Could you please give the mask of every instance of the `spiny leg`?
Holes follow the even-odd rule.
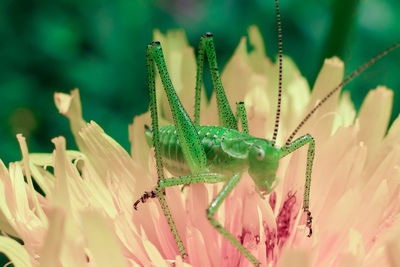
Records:
[[[133,207],[136,211],[137,209],[137,207],[140,202],[143,203],[145,203],[148,199],[152,198],[156,198],[157,196],[156,192],[157,191],[153,190],[149,192],[145,192],[142,196],[142,197],[137,200],[133,205]]]
[[[159,180],[156,189],[149,192],[145,192],[141,198],[136,201],[134,205],[134,209],[137,210],[137,206],[140,202],[145,203],[148,199],[157,197],[156,193],[158,189],[160,190],[168,187],[180,185],[187,185],[195,183],[214,183],[226,181],[226,179],[223,175],[215,173],[204,173],[202,174],[197,174],[185,176],[173,177]]]
[[[217,211],[220,206],[228,195],[241,179],[241,174],[236,174],[230,178],[226,184],[211,203],[207,210],[207,215],[208,219],[213,226],[218,231],[233,245],[253,264],[257,266],[260,264],[256,258],[245,248],[243,246],[238,240],[221,225],[218,221],[214,219],[214,215]]]
[[[207,159],[196,129],[186,111],[183,107],[178,97],[170,79],[164,58],[161,46],[159,42],[153,42],[147,47],[148,72],[152,75],[149,75],[149,80],[152,79],[150,93],[151,102],[152,120],[153,124],[157,119],[155,89],[155,85],[154,74],[155,70],[154,66],[154,62],[156,63],[158,71],[169,102],[175,125],[178,138],[181,145],[185,160],[193,174],[204,172],[206,169],[206,165]],[[159,144],[158,122],[156,123],[157,129],[153,126],[153,139]],[[157,152],[160,157],[161,158],[160,152]]]
[[[175,90],[169,77],[162,50],[161,46],[159,42],[152,42],[147,47],[147,67],[149,87],[150,103],[151,116],[152,120],[153,136],[152,140],[155,151],[158,179],[159,181],[164,179],[159,132],[156,97],[155,78],[155,67],[154,63],[156,63],[161,79],[164,88],[169,101],[179,141],[181,145],[184,157],[192,173],[196,174],[206,170],[206,156],[198,136],[197,131],[190,118],[180,102]],[[178,233],[169,208],[164,196],[164,189],[157,186],[155,193],[159,201],[177,245],[181,255],[184,259],[187,254],[182,241]]]
[[[155,149],[156,164],[157,168],[158,180],[164,179],[163,166],[161,156],[161,150],[159,136],[158,117],[156,97],[155,78],[155,74],[154,61],[152,53],[153,53],[152,49],[155,43],[151,43],[147,48],[147,66],[148,80],[150,100],[150,108],[152,121],[153,135],[153,145]],[[177,232],[176,227],[167,204],[164,197],[164,192],[157,192],[156,190],[155,194],[157,197],[167,220],[182,258],[185,258],[187,255],[185,248],[181,239]],[[136,201],[133,208],[136,208],[135,204],[139,203]]]
[[[197,63],[197,67],[195,99],[195,110],[194,123],[197,127],[199,125],[200,117],[200,112],[201,90],[203,83],[203,75],[204,59],[206,54],[208,59],[211,76],[214,89],[216,92],[217,104],[220,123],[224,127],[237,130],[237,122],[228,101],[220,78],[213,39],[213,35],[210,33],[206,33],[201,37],[198,50]]]
[[[289,154],[303,146],[309,144],[307,155],[306,177],[304,193],[303,205],[303,209],[307,216],[307,227],[309,228],[309,232],[308,237],[311,237],[312,233],[312,218],[311,213],[309,210],[310,184],[311,186],[311,175],[315,152],[315,140],[311,135],[307,134],[303,136],[288,144],[281,148],[282,152],[281,157],[283,157]]]
[[[226,181],[226,177],[221,174],[213,173],[204,173],[202,174],[197,174],[185,176],[176,177],[167,179],[163,179],[158,182],[158,186],[157,187],[161,189],[168,187],[180,185],[186,185],[196,183],[216,183]]]
[[[241,120],[240,121],[242,129],[243,132],[249,134],[248,126],[247,115],[245,107],[244,102],[237,102],[236,117],[237,121]]]

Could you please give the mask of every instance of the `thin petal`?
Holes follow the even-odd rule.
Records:
[[[82,218],[82,222],[85,232],[89,248],[94,259],[98,267],[121,266],[127,266],[127,263],[123,256],[123,254],[119,243],[112,229],[112,225],[102,216],[98,213],[93,211],[81,213]]]
[[[297,266],[306,267],[311,266],[311,256],[309,252],[293,249],[287,248],[283,250],[282,254],[279,259],[278,265],[276,266],[281,267],[299,267]]]
[[[0,251],[6,255],[8,257],[15,267],[28,267],[32,266],[30,262],[30,258],[27,252],[24,248],[24,247],[14,240],[10,238],[2,236],[0,236]]]
[[[48,267],[59,266],[61,265],[60,258],[61,250],[64,242],[64,234],[65,214],[62,210],[58,209],[53,209],[49,215],[49,227],[43,245],[41,249],[40,258],[40,267]]]
[[[143,240],[143,243],[147,253],[151,261],[154,265],[155,266],[165,267],[169,267],[168,265],[157,249],[152,243],[147,240]]]
[[[371,90],[368,94],[361,107],[359,113],[358,118],[360,125],[360,129],[359,140],[365,142],[368,148],[369,152],[369,156],[368,160],[372,160],[373,155],[377,151],[380,144],[386,132],[388,125],[391,113],[393,100],[393,91],[389,90],[385,87],[380,86],[375,90]]]
[[[354,106],[352,102],[351,103],[350,95],[348,91],[344,91],[340,99],[333,125],[332,130],[332,134],[336,132],[336,131],[340,126],[344,126],[345,127],[349,126],[354,122],[355,114],[356,114]]]
[[[324,60],[324,64],[318,76],[313,88],[310,101],[308,106],[304,111],[303,117],[324,97],[342,81],[344,69],[344,65],[342,61],[335,57]],[[305,127],[301,130],[299,134],[308,132],[312,134],[317,141],[321,142],[327,139],[331,134],[334,117],[334,113],[336,109],[340,93],[341,92],[336,92],[310,119]],[[325,114],[331,115],[327,118]]]
[[[83,119],[82,115],[82,111],[80,97],[78,89],[73,89],[70,94],[58,93],[54,93],[54,99],[56,106],[60,113],[67,117],[70,121],[70,125],[72,133],[73,133],[74,137],[79,149],[84,152],[85,151],[85,147],[80,138],[79,134],[78,134],[82,127],[84,127],[86,123]]]

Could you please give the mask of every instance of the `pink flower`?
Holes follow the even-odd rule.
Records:
[[[143,129],[144,124],[150,124],[148,113],[136,117],[129,130],[132,143],[131,156],[94,122],[87,123],[83,120],[78,89],[68,94],[55,93],[55,101],[60,113],[68,117],[80,151],[66,151],[65,139],[61,137],[54,138],[55,149],[53,154],[29,154],[24,137],[18,135],[23,157],[22,161],[11,163],[8,169],[0,164],[0,228],[5,235],[0,238],[0,251],[6,254],[15,266],[173,266],[228,266],[251,266],[250,262],[210,225],[204,211],[223,184],[192,184],[182,192],[179,187],[166,188],[166,198],[189,256],[183,263],[163,213],[156,199],[151,199],[134,210],[132,205],[144,192],[155,188],[157,177],[153,153],[146,144]],[[393,92],[383,87],[370,91],[357,116],[348,94],[336,95],[313,115],[299,134],[309,133],[316,139],[316,153],[312,177],[310,207],[313,217],[313,236],[308,238],[302,208],[306,161],[305,148],[281,159],[277,175],[281,180],[275,191],[264,199],[260,198],[250,177],[246,173],[215,216],[264,266],[400,266],[400,119],[396,119],[385,136],[391,111]],[[244,100],[248,114],[250,134],[258,137],[271,138],[273,129],[276,98],[277,66],[266,57],[261,36],[254,26],[249,31],[249,40],[255,49],[248,53],[244,37],[223,72],[223,82],[230,103]],[[319,99],[343,79],[343,63],[336,58],[326,60],[311,94],[306,81],[289,58],[285,57],[282,117],[277,143],[282,144],[297,124]],[[193,114],[194,90],[195,78],[195,60],[193,49],[188,44],[182,31],[172,31],[165,36],[156,31],[154,38],[161,41],[173,83],[189,114]],[[209,103],[202,103],[201,124],[217,125],[215,96]],[[171,123],[167,100],[160,94],[162,89],[158,81],[159,103],[164,124]],[[32,179],[41,187],[44,197],[33,189]],[[24,241],[22,245],[8,236],[16,237]]]

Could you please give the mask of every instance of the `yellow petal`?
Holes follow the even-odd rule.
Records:
[[[168,265],[158,250],[151,242],[147,240],[143,240],[143,244],[148,255],[152,262],[154,266],[164,267],[168,267]]]
[[[387,253],[390,264],[391,267],[396,267],[400,266],[400,253],[399,255],[400,247],[400,234],[397,228],[397,233],[395,233],[395,234],[388,243],[387,246]],[[398,223],[397,226],[399,225]]]
[[[43,245],[41,249],[40,258],[40,267],[46,267],[61,266],[60,257],[62,247],[64,243],[64,235],[65,213],[60,209],[53,209],[49,215],[49,226]]]
[[[13,264],[16,267],[28,267],[32,266],[30,262],[28,253],[27,252],[22,245],[21,245],[16,241],[10,238],[2,236],[0,236],[0,252],[4,253],[10,260]]]
[[[302,267],[306,267],[311,266],[311,259],[310,254],[305,251],[287,248],[283,250],[281,255],[279,258],[278,267],[297,267],[301,266]]]
[[[303,117],[324,97],[342,81],[344,69],[344,63],[339,59],[335,57],[326,60],[315,82],[312,92],[309,104],[305,110]],[[340,89],[314,114],[300,132],[299,137],[303,133],[309,132],[315,138],[317,142],[322,142],[331,136],[333,121],[340,93]],[[327,118],[326,114],[330,115]]]
[[[340,100],[334,120],[332,130],[332,135],[334,134],[339,127],[345,127],[349,126],[353,124],[356,112],[353,104],[351,101],[349,92],[348,91],[344,91],[340,99]]]
[[[147,172],[148,169],[148,157],[150,148],[149,147],[146,140],[144,128],[144,124],[145,125],[151,126],[150,120],[150,116],[149,112],[142,114],[134,117],[133,124],[129,125],[129,138],[131,142],[131,154],[133,159],[139,161],[143,167]]]
[[[141,179],[137,179],[137,169],[132,159],[126,151],[113,139],[105,133],[101,127],[92,121],[85,127],[79,133],[82,141],[87,148],[87,155],[90,162],[93,166],[98,176],[102,178],[105,185],[110,178],[111,181],[120,182],[126,184],[125,190],[130,193],[129,197],[131,202],[139,198],[148,187],[148,184],[152,181],[145,179],[147,177],[141,177]]]
[[[51,195],[52,203],[54,207],[58,207],[64,209],[70,210],[70,204],[71,206],[69,192],[70,191],[68,183],[67,170],[67,159],[65,153],[65,149],[66,145],[64,137],[58,137],[51,140],[55,144],[54,164],[55,184],[54,190]]]
[[[360,129],[359,140],[365,142],[368,148],[369,154],[367,159],[372,160],[374,154],[377,150],[386,132],[390,118],[392,108],[393,98],[393,91],[389,90],[385,87],[380,86],[375,90],[371,90],[368,94],[361,107],[359,113],[358,118],[360,125]]]
[[[248,56],[249,60],[249,64],[252,66],[253,70],[259,73],[265,73],[265,71],[271,68],[272,64],[269,58],[266,57],[264,42],[258,27],[254,25],[253,25],[248,28],[249,43],[253,46],[253,49],[249,52]]]
[[[33,200],[36,212],[37,212],[38,216],[43,223],[47,225],[47,219],[42,208],[39,203],[37,195],[38,194],[35,190],[33,186],[33,183],[30,168],[30,162],[28,150],[27,145],[25,139],[22,135],[23,134],[17,134],[17,138],[21,149],[23,163],[25,174],[27,181],[30,195]]]
[[[82,113],[81,103],[78,89],[73,89],[70,94],[56,93],[54,95],[54,99],[56,106],[60,113],[67,117],[70,121],[70,126],[76,142],[78,147],[83,152],[85,148],[80,139],[79,134],[80,129],[85,126],[86,122],[83,120]]]
[[[88,211],[81,214],[83,227],[85,232],[89,248],[97,266],[101,267],[118,266],[127,266],[127,263],[123,256],[123,253],[119,243],[113,231],[112,225],[102,216],[96,212],[92,211]]]
[[[12,193],[10,189],[11,185],[8,171],[3,162],[0,159],[0,229],[6,233],[13,236],[18,237],[19,237],[11,222],[13,216],[10,210],[10,208],[7,201],[7,193],[10,194]]]

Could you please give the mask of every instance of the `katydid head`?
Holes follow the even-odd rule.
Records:
[[[248,154],[249,166],[248,173],[249,173],[261,194],[267,194],[273,191],[276,185],[277,178],[276,177],[276,173],[278,166],[280,155],[280,149],[273,145],[270,141],[263,139],[258,139],[258,138],[251,142],[249,149],[249,156]]]

